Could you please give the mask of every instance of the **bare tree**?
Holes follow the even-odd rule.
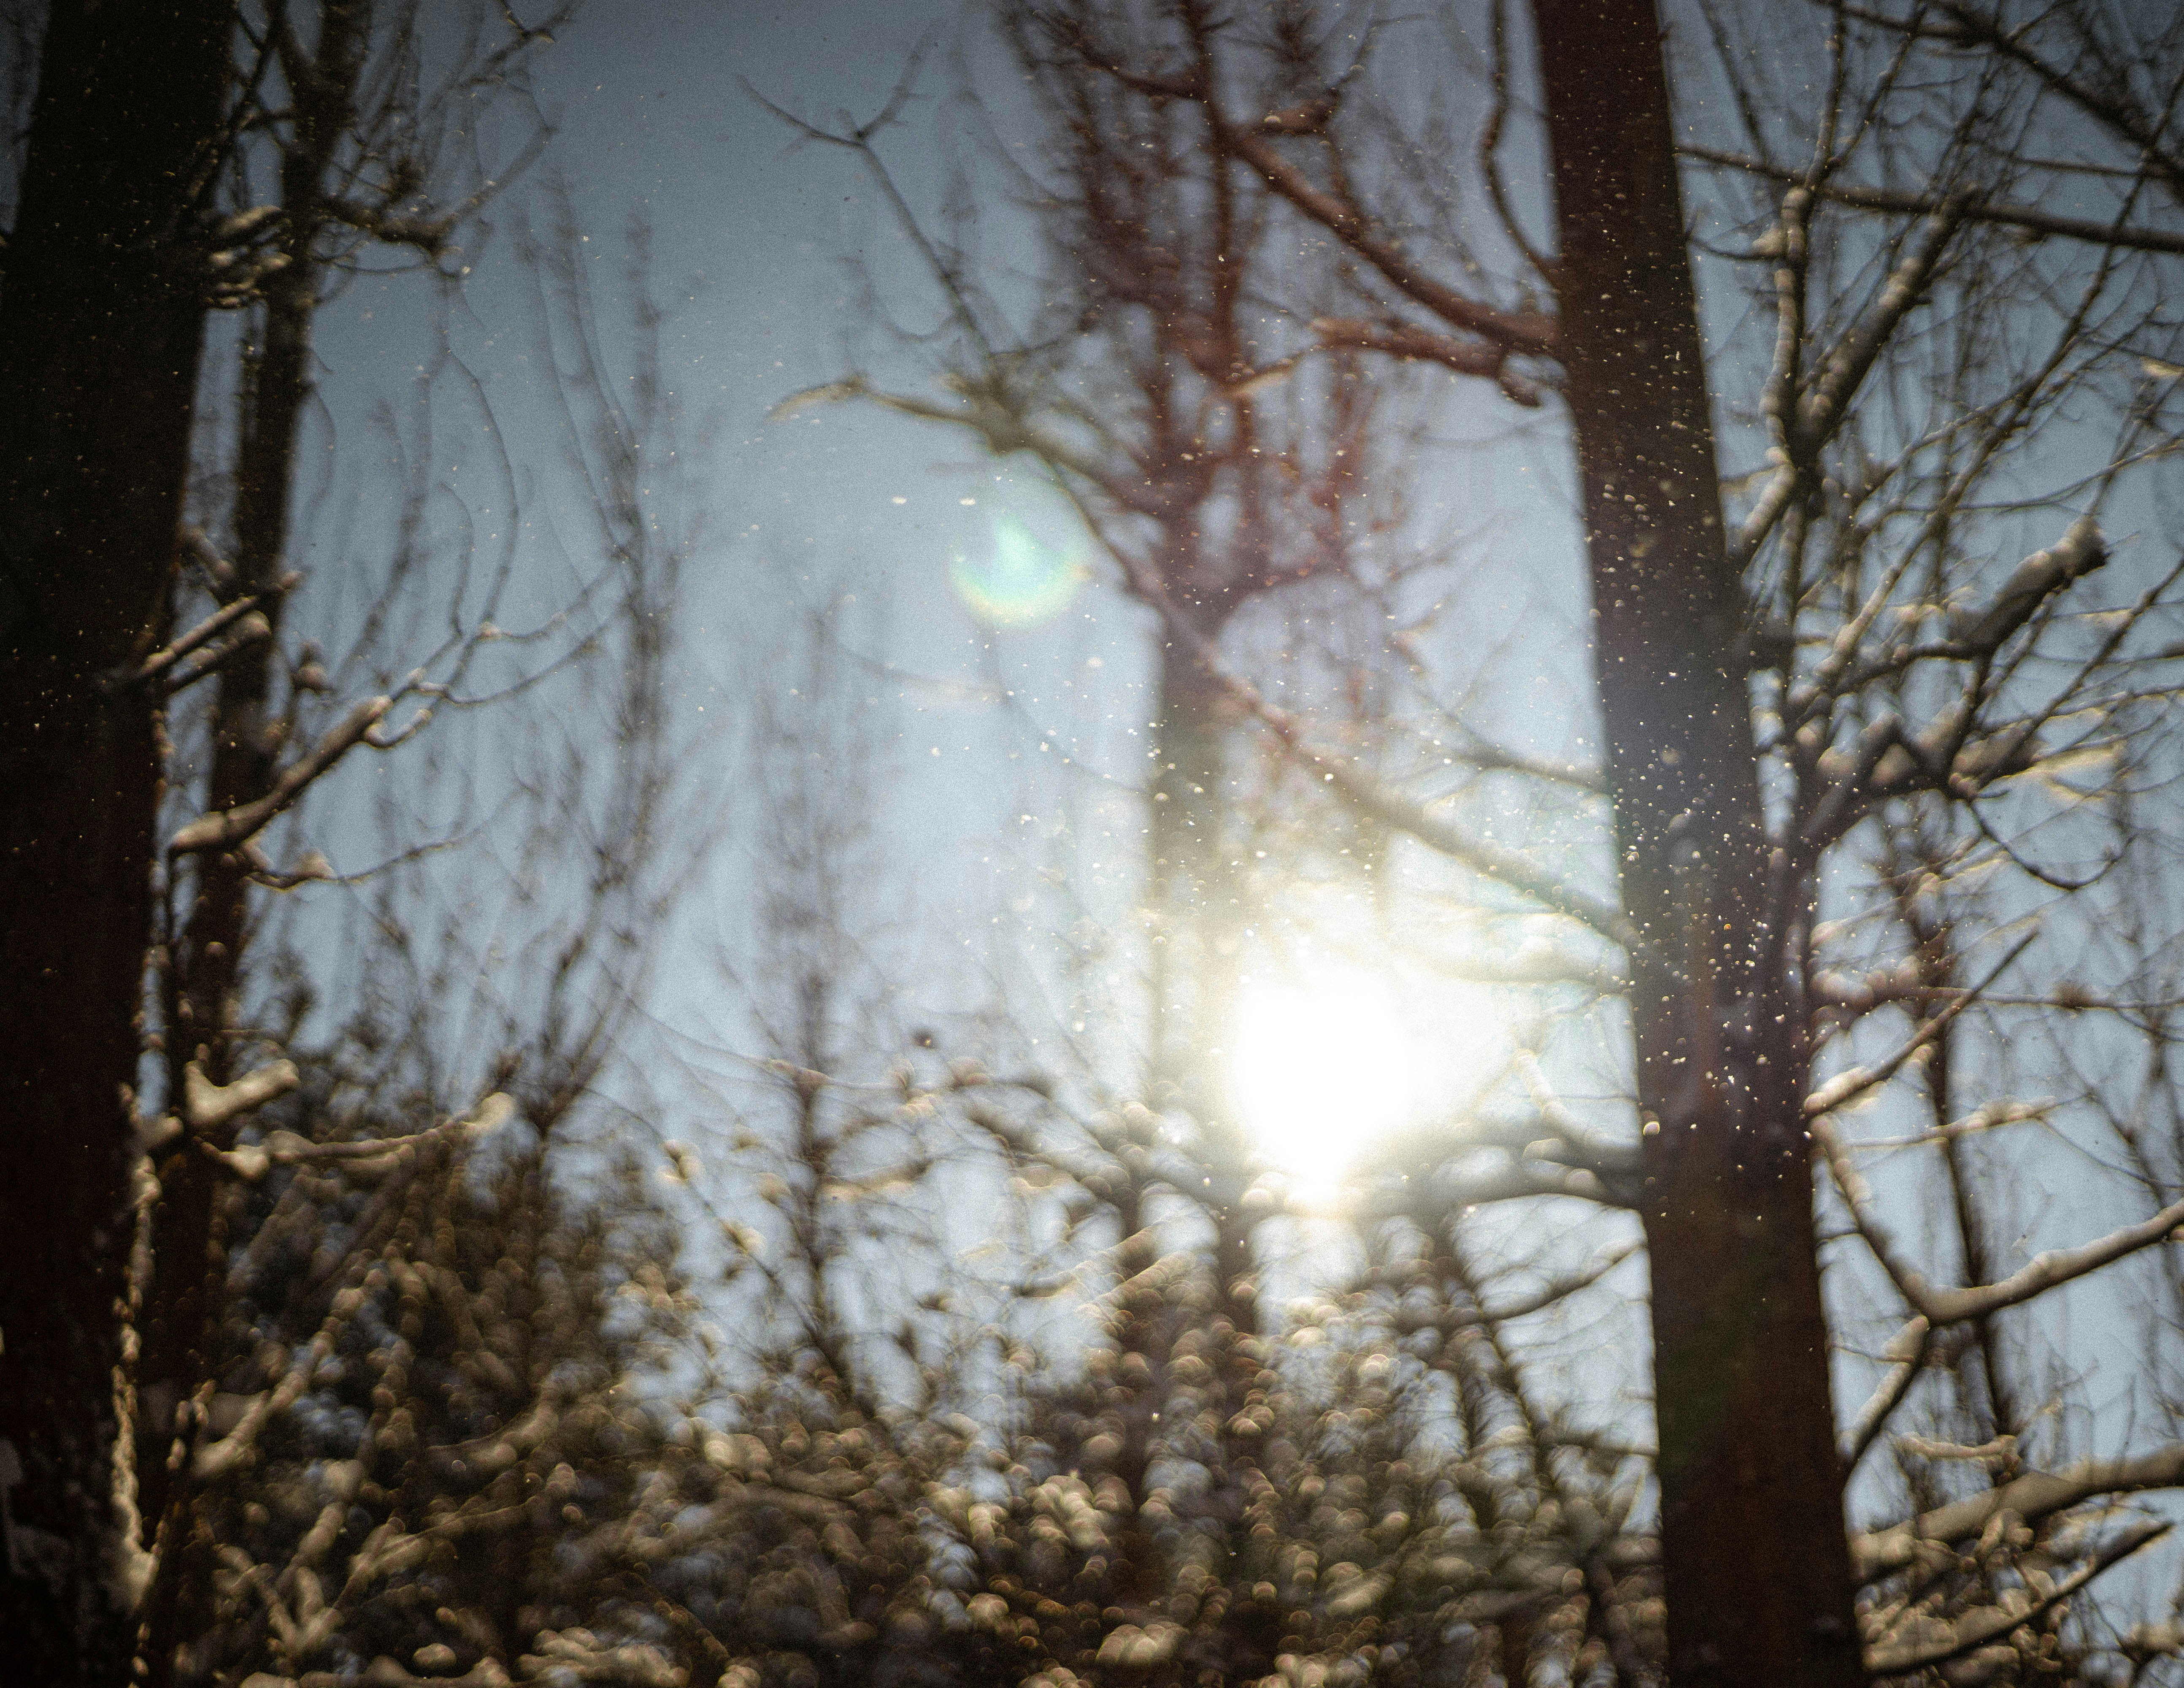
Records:
[[[562,373],[564,482],[585,493],[580,660],[514,660],[517,685],[555,705],[526,721],[504,705],[471,717],[493,734],[456,744],[442,777],[474,791],[486,750],[517,777],[460,850],[416,852],[354,886],[370,937],[350,969],[337,965],[324,921],[261,933],[230,1022],[236,1048],[260,1059],[224,1086],[190,1063],[181,1106],[214,1176],[224,1245],[165,1474],[141,1648],[154,1680],[318,1681],[460,1675],[480,1685],[587,1671],[591,1680],[653,1684],[669,1669],[616,1588],[571,1570],[587,1539],[635,1508],[668,1426],[646,1398],[667,1384],[695,1342],[673,1228],[645,1188],[602,1086],[644,994],[647,956],[681,872],[663,811],[671,794],[671,620],[683,554],[675,406],[656,360],[659,315],[644,294],[641,232],[633,264],[633,332],[608,334],[566,222],[521,254],[538,291],[537,358]],[[460,667],[441,702],[460,713],[474,700]]]
[[[1461,1204],[1556,1192],[1635,1207],[1648,1240],[1667,1657],[1626,1652],[1614,1669],[1694,1681],[1847,1681],[1943,1669],[1993,1680],[2074,1667],[2053,1650],[2063,1603],[2151,1534],[2100,1529],[2082,1507],[2172,1479],[2169,1448],[2091,1464],[2048,1431],[2050,1462],[1897,1525],[1849,1535],[1846,1484],[1934,1362],[1977,1383],[1979,1415],[2014,1439],[2037,1417],[1997,1320],[2167,1238],[2179,1213],[2160,1178],[2126,1180],[2142,1218],[2012,1267],[1965,1144],[2014,1120],[2044,1119],[2084,1141],[2127,1112],[2097,1084],[2072,1108],[2036,1103],[2007,1046],[2070,1008],[2162,1035],[2168,1020],[2143,958],[2167,951],[2164,928],[2098,989],[2059,972],[2152,844],[2144,812],[2164,771],[2170,578],[2154,567],[2103,593],[2101,510],[2138,500],[2170,437],[2160,411],[2173,362],[2172,36],[2082,8],[2019,17],[1958,4],[1903,15],[1814,10],[1763,53],[1752,19],[1702,6],[1677,70],[1698,135],[1685,157],[1710,164],[1699,235],[1689,230],[1658,20],[1642,3],[1487,8],[1471,36],[1298,6],[1250,21],[1185,3],[1118,18],[1102,8],[1028,8],[1009,26],[1039,45],[1056,157],[1082,144],[1086,114],[1134,95],[1209,170],[1187,222],[1201,237],[1228,214],[1341,250],[1354,304],[1309,321],[1314,357],[1423,359],[1479,382],[1480,404],[1556,405],[1574,450],[1585,526],[1607,875],[1543,862],[1417,799],[1248,680],[1174,585],[1108,533],[1133,584],[1224,698],[1358,812],[1618,950],[1630,1051],[1624,1118],[1592,1127],[1528,1071],[1529,1112],[1479,1140],[1496,1164],[1421,1139],[1403,1204]],[[955,400],[889,402],[974,428],[996,452],[1033,451],[1091,503],[1115,493],[1080,442],[1130,411],[1017,379],[1036,336],[998,355],[967,330]],[[1938,1157],[1955,1237],[1944,1267],[1914,1266],[1888,1202],[1869,1193],[1846,1111],[1885,1115],[1917,1097],[1928,1116],[1910,1140]],[[1876,1396],[1838,1432],[1829,1357],[1892,1300],[1908,1320],[1881,1352]],[[1982,1544],[1971,1582],[1934,1583],[1919,1540]],[[1398,36],[1446,48],[1443,81],[1424,90],[1390,45]],[[1505,178],[1520,129],[1552,159],[1552,178],[1513,191]],[[1819,1162],[1847,1204],[1847,1234],[1815,1219]],[[1178,336],[1191,320],[1181,297],[1151,307]],[[1716,429],[1751,472],[1717,471]],[[1869,911],[1853,885],[1896,886]]]
[[[246,137],[226,161],[231,222],[248,233],[227,267],[219,302],[242,315],[232,428],[209,431],[214,441],[232,440],[232,466],[207,479],[224,493],[225,510],[196,510],[184,541],[192,566],[175,581],[176,621],[195,630],[170,647],[176,660],[144,681],[187,760],[205,765],[201,788],[177,766],[170,783],[199,811],[170,844],[154,960],[167,1095],[234,1082],[253,1038],[241,1016],[257,901],[326,871],[314,856],[288,872],[266,857],[260,840],[351,748],[388,744],[381,719],[407,686],[337,714],[319,706],[333,688],[315,642],[283,651],[287,600],[305,582],[288,565],[298,460],[314,398],[312,322],[324,303],[373,251],[421,258],[431,275],[497,184],[520,172],[544,136],[535,123],[510,158],[489,166],[452,136],[475,130],[478,96],[521,99],[522,67],[544,29],[473,19],[455,47],[427,54],[415,7],[378,8],[329,0],[307,19],[277,5],[254,20],[256,53],[232,126]],[[228,1197],[215,1153],[231,1146],[237,1121],[172,1133],[156,1156],[145,1277],[134,1293],[146,1312],[136,1373],[138,1501],[151,1553],[184,1529],[191,1500],[173,1447],[189,1440],[189,1402],[209,1384],[203,1348],[219,1323]],[[204,1614],[174,1574],[158,1576],[146,1615],[148,1657],[168,1661]],[[177,694],[204,681],[202,713]],[[412,677],[444,689],[453,669]]]
[[[1156,1648],[1162,1669],[1271,1670],[1288,1634],[1279,1602],[1251,1597],[1267,1483],[1251,1410],[1275,1387],[1254,1239],[1270,1209],[1229,1079],[1238,989],[1262,903],[1252,793],[1262,778],[1241,734],[1245,719],[1205,655],[1225,648],[1306,691],[1373,690],[1380,677],[1290,639],[1284,612],[1382,622],[1414,560],[1399,542],[1400,499],[1368,496],[1376,454],[1401,448],[1373,425],[1402,411],[1401,395],[1369,389],[1355,362],[1301,366],[1314,286],[1331,294],[1334,275],[1298,276],[1261,196],[1201,145],[1193,114],[1109,79],[1080,77],[1028,10],[1004,16],[1007,51],[1054,114],[1053,148],[1011,183],[1046,235],[1053,264],[1028,311],[982,274],[967,225],[932,234],[916,222],[878,150],[913,84],[867,125],[837,133],[783,115],[805,140],[848,149],[871,173],[944,301],[937,399],[851,377],[810,397],[871,398],[899,412],[964,428],[997,454],[1028,450],[1045,463],[1117,568],[1124,589],[1155,610],[1154,700],[1145,718],[1147,1054],[1143,1074],[1105,1084],[1145,1097],[1166,1123],[1134,1105],[1048,1133],[981,1108],[1012,1172],[1072,1188],[1067,1231],[1105,1234],[1092,1328],[1114,1348],[1104,1415],[1067,1440],[1101,1451],[1083,1477],[1106,1484],[1116,1511],[1094,1602],[1153,1621],[1185,1568],[1203,1586],[1189,1645]],[[1103,1619],[1082,1637],[1053,1631],[1039,1655],[1088,1669],[1116,1622]],[[1204,1500],[1170,1530],[1169,1462],[1193,1466]],[[1022,1579],[1025,1598],[1092,1598],[1091,1595]],[[1287,92],[1289,66],[1268,78]]]
[[[113,1678],[126,1602],[109,1580],[126,1566],[128,1526],[116,1506],[114,1377],[125,1363],[120,1317],[128,1256],[130,1111],[160,768],[153,710],[125,679],[163,642],[206,302],[206,260],[223,245],[204,217],[222,146],[231,4],[53,6],[43,32],[39,83],[8,238],[0,343],[7,466],[0,490],[0,543],[5,545],[0,709],[8,724],[0,769],[10,885],[0,948],[8,1163],[0,1270],[0,1436],[12,1485],[11,1572],[0,1587],[0,1618],[31,1673],[55,1684]]]
[[[1055,1685],[1120,1672],[1163,1682],[1220,1672],[1349,1676],[1368,1657],[1407,1683],[1646,1644],[1647,1548],[1623,1529],[1640,1492],[1627,1454],[1543,1412],[1504,1332],[1585,1285],[1575,1279],[1512,1295],[1460,1251],[1398,1230],[1352,1291],[1292,1316],[1292,1356],[1223,1321],[1212,1267],[1220,1223],[1192,1149],[1144,1106],[1083,1108],[1096,1074],[1018,1072],[1001,1053],[1029,1039],[983,1017],[956,1030],[894,1028],[893,945],[908,941],[871,827],[872,720],[841,679],[853,657],[825,643],[754,700],[746,778],[756,933],[737,1022],[694,1050],[721,1117],[661,1148],[671,1179],[722,1240],[730,1331],[633,1507],[601,1519],[580,1549],[591,1579],[659,1613],[677,1669],[733,1683],[1014,1681]],[[1613,1607],[1571,1600],[1573,1564],[1618,1593]],[[950,1260],[949,1214],[967,1211],[978,1246]],[[991,1067],[952,1050],[985,1044]]]
[[[1235,705],[1208,672],[1200,647],[1226,643],[1264,656],[1253,626],[1283,627],[1289,604],[1386,605],[1413,558],[1388,536],[1401,525],[1401,499],[1374,487],[1374,454],[1397,449],[1374,424],[1401,410],[1399,395],[1369,390],[1354,365],[1298,367],[1318,276],[1301,276],[1279,249],[1265,204],[1200,147],[1189,115],[1115,83],[1072,76],[1031,12],[1003,14],[1006,49],[1054,114],[1053,153],[1007,178],[1049,244],[1051,262],[1032,305],[981,272],[974,229],[958,220],[937,233],[919,224],[878,149],[916,89],[914,64],[887,108],[860,129],[835,133],[775,109],[805,142],[847,149],[865,167],[941,296],[946,324],[937,337],[900,331],[900,343],[924,347],[948,399],[880,388],[861,375],[784,401],[783,412],[816,399],[860,398],[963,430],[995,454],[1031,453],[1083,515],[1128,593],[1178,621],[1183,635],[1156,632],[1154,699],[1145,725],[1148,819],[1144,903],[1151,919],[1145,1095],[1206,1136],[1210,1166],[1238,1162],[1236,1107],[1217,1050],[1227,1038],[1256,897],[1247,869],[1250,813],[1238,798],[1255,783]]]
[[[725,1334],[677,1394],[682,1418],[638,1507],[592,1531],[584,1548],[594,1575],[665,1617],[673,1655],[694,1680],[772,1685],[939,1682],[951,1680],[950,1661],[933,1642],[933,1544],[928,1522],[932,1493],[965,1458],[981,1368],[961,1339],[978,1329],[976,1287],[949,1262],[941,1160],[959,1094],[980,1088],[977,1067],[928,1053],[935,1034],[905,1022],[888,957],[905,936],[888,912],[895,886],[872,820],[881,723],[844,675],[852,660],[839,609],[766,640],[791,657],[747,678],[738,816],[723,817],[720,836],[739,844],[710,864],[752,917],[717,958],[729,1006],[683,1045],[685,1135],[661,1142],[664,1171],[699,1226]]]

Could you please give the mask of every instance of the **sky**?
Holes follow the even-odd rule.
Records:
[[[784,7],[630,0],[593,10],[538,60],[532,82],[554,138],[529,181],[491,210],[448,329],[484,393],[562,549],[580,552],[585,516],[548,469],[560,443],[529,337],[533,307],[515,242],[556,171],[569,187],[610,363],[625,346],[629,224],[641,216],[651,237],[650,287],[666,309],[661,362],[684,415],[685,508],[702,517],[677,627],[681,805],[705,858],[672,910],[635,1056],[608,1081],[636,1117],[723,1082],[759,1047],[767,803],[754,787],[752,728],[809,689],[798,624],[823,610],[861,742],[827,782],[870,822],[850,914],[869,969],[897,993],[894,1032],[948,1025],[1004,1003],[1032,1040],[1078,1035],[1112,1082],[1131,1083],[1140,1031],[1130,946],[1133,918],[1144,872],[1142,783],[1156,626],[1114,587],[1062,502],[1022,463],[997,463],[949,433],[856,404],[816,403],[777,415],[783,400],[858,370],[882,382],[918,373],[866,308],[867,282],[904,328],[930,326],[934,309],[864,170],[845,151],[803,141],[755,96],[822,127],[863,121],[886,104],[921,42],[931,45],[885,154],[906,198],[923,213],[939,207],[950,157],[973,156],[987,140],[954,96],[956,7],[831,3]],[[1268,983],[1240,1033],[1246,1053],[1279,1050],[1291,1065],[1257,1082],[1266,1139],[1310,1160],[1342,1138],[1300,1123],[1298,1100],[1340,1087],[1357,1034],[1383,1038],[1373,1068],[1397,1075],[1376,1126],[1467,1095],[1507,1052],[1501,1000],[1480,988],[1365,978],[1352,957]],[[319,325],[336,432],[354,438],[432,352],[415,276],[355,281]],[[1546,565],[1513,565],[1567,536],[1535,529],[1507,536],[1457,638],[1491,643],[1522,603],[1557,595]],[[995,625],[992,571],[1028,546],[1067,565],[1037,625]],[[1424,496],[1426,526],[1478,521],[1496,505],[1496,465],[1454,454],[1437,463],[1449,499]],[[1582,716],[1548,666],[1500,713],[1557,749]],[[470,411],[456,405],[447,429],[448,480],[481,526],[496,501]],[[384,849],[355,835],[315,838],[345,869]],[[482,727],[465,755],[481,785],[505,754]],[[1326,994],[1389,1005],[1369,1028],[1327,1007]],[[1012,213],[997,200],[978,232],[1009,254]],[[316,827],[359,799],[355,785],[320,806]],[[524,543],[542,559],[556,549],[533,532]],[[566,576],[545,566],[543,603]]]
[[[839,643],[871,680],[865,727],[876,740],[871,809],[900,883],[888,894],[920,944],[950,929],[955,959],[916,964],[929,1011],[973,1006],[1002,987],[995,929],[1028,908],[1063,855],[1094,918],[1123,920],[1140,872],[1139,784],[1150,702],[1151,618],[1111,586],[1070,510],[1027,465],[986,459],[960,437],[861,405],[816,403],[777,414],[783,400],[855,371],[908,385],[922,377],[894,333],[931,326],[935,306],[867,175],[849,152],[803,140],[761,101],[822,127],[861,122],[884,106],[922,44],[916,90],[883,146],[903,193],[922,214],[938,209],[952,159],[975,158],[989,139],[956,94],[956,7],[829,3],[787,7],[628,0],[589,12],[538,61],[532,83],[554,138],[529,178],[490,211],[450,328],[525,469],[550,459],[554,424],[526,341],[532,304],[515,248],[522,219],[558,175],[570,191],[611,361],[619,343],[632,217],[650,232],[649,286],[666,308],[662,367],[683,411],[687,504],[703,516],[678,631],[689,766],[698,788],[733,788],[752,690],[792,688],[788,629],[815,611],[834,616]],[[415,276],[354,282],[319,326],[328,406],[352,435],[428,353]],[[749,950],[749,885],[732,851],[678,910],[661,1017],[717,1025],[704,954]],[[994,610],[1027,607],[1006,576],[1028,554],[1048,565],[1036,625]],[[1004,259],[1024,256],[1011,209],[996,196],[978,229]],[[451,486],[479,487],[458,420],[448,430]],[[1005,128],[1008,82],[978,61],[979,83]],[[1449,465],[1451,488],[1485,471]],[[549,475],[538,489],[548,509],[560,495]],[[747,820],[723,797],[724,827]]]
[[[554,138],[529,178],[491,209],[450,326],[545,511],[556,511],[552,410],[525,344],[533,309],[515,239],[552,180],[567,182],[611,363],[625,350],[629,226],[641,217],[653,242],[649,284],[667,309],[660,356],[683,415],[684,506],[701,521],[679,623],[678,696],[690,788],[733,843],[678,906],[659,1011],[666,1021],[718,1026],[705,955],[749,951],[750,805],[734,800],[753,698],[795,688],[792,630],[815,611],[831,614],[845,660],[871,681],[856,691],[873,759],[857,777],[888,866],[886,900],[922,946],[946,930],[954,957],[917,961],[922,989],[957,1008],[994,994],[1005,917],[1039,897],[1039,871],[1065,865],[1100,920],[1126,916],[1138,874],[1139,738],[1150,711],[1150,618],[1114,590],[1056,497],[1024,465],[983,459],[961,438],[855,404],[782,404],[852,371],[914,383],[919,373],[872,304],[912,332],[936,320],[901,236],[853,154],[801,139],[763,101],[822,128],[862,122],[886,105],[921,45],[929,48],[884,153],[907,198],[923,214],[938,207],[951,159],[975,156],[989,139],[961,98],[949,49],[965,16],[953,5],[626,0],[592,8],[538,60],[532,83]],[[1508,493],[1523,522],[1497,532],[1456,638],[1509,641],[1508,671],[1528,682],[1485,698],[1485,725],[1552,752],[1585,731],[1569,530],[1557,521],[1557,494]],[[419,363],[430,325],[415,276],[355,281],[320,323],[326,400],[337,432],[354,435]],[[1561,456],[1551,439],[1515,460],[1440,454],[1418,482],[1428,524],[1490,513],[1516,471],[1549,479]],[[1063,563],[1043,624],[995,627],[969,602],[1017,550]],[[492,514],[456,421],[448,477],[480,515]],[[1015,214],[998,194],[983,201],[978,234],[1008,254]],[[1006,131],[1007,79],[978,61],[978,82]],[[1507,409],[1469,403],[1450,426],[1506,423]],[[582,514],[562,504],[557,519],[574,536]],[[560,577],[542,568],[547,603]]]
[[[900,242],[875,209],[868,181],[844,153],[803,144],[752,92],[821,123],[882,106],[922,40],[950,27],[951,8],[834,3],[786,8],[636,2],[592,10],[539,60],[533,85],[555,136],[529,181],[493,209],[454,323],[517,458],[545,459],[554,425],[534,366],[504,355],[529,332],[531,300],[513,246],[523,215],[555,171],[569,185],[610,358],[626,340],[627,229],[641,217],[653,242],[649,285],[669,313],[661,337],[663,373],[683,414],[684,504],[703,518],[679,632],[694,756],[733,759],[738,694],[783,663],[781,637],[799,618],[823,610],[842,616],[891,711],[905,755],[922,757],[894,817],[939,868],[939,893],[978,896],[976,844],[1014,800],[993,777],[989,693],[1001,668],[1024,664],[1079,681],[1103,672],[1129,693],[1139,671],[1117,610],[1065,578],[1044,627],[994,632],[964,604],[1005,547],[1025,543],[1077,560],[1076,523],[1034,476],[977,458],[962,443],[852,405],[816,405],[769,422],[782,400],[859,368],[885,376],[889,348],[859,318],[857,265],[900,283]],[[336,426],[356,430],[423,353],[414,277],[354,283],[319,329]],[[947,70],[928,61],[925,94],[908,107],[897,161],[906,192],[928,203],[940,182],[923,141],[946,92]],[[1061,726],[1097,760],[1097,717],[1072,714]],[[1118,695],[1106,711],[1119,722],[1140,705]]]
[[[1008,1003],[1039,1037],[1039,1010],[1060,1008],[1061,974],[1084,957],[1053,883],[1058,868],[1091,924],[1127,932],[1143,874],[1141,777],[1156,629],[1148,614],[1117,591],[1060,500],[1022,464],[994,462],[947,433],[854,404],[815,404],[770,421],[782,400],[859,370],[881,381],[915,368],[864,314],[866,281],[906,328],[930,326],[935,310],[866,173],[845,151],[803,142],[746,90],[818,126],[863,122],[886,103],[921,42],[936,42],[885,153],[906,198],[929,212],[945,192],[945,164],[986,142],[952,94],[955,6],[628,4],[576,31],[543,62],[538,85],[588,229],[618,233],[634,208],[651,226],[657,281],[671,304],[666,365],[691,410],[717,421],[707,526],[684,636],[692,719],[744,721],[754,686],[777,699],[801,677],[776,643],[755,651],[749,630],[830,606],[843,647],[868,665],[874,844],[877,963],[916,997],[916,1018]],[[1348,961],[1262,991],[1240,1041],[1275,1070],[1245,1094],[1262,1099],[1265,1140],[1323,1155],[1346,1134],[1300,1125],[1295,1102],[1345,1083],[1362,1037],[1374,1071],[1396,1076],[1376,1127],[1467,1093],[1507,1055],[1502,1000],[1478,987],[1365,978]],[[680,907],[655,1011],[676,1037],[733,1045],[745,1023],[703,958],[710,948],[750,954],[751,858],[730,856]],[[1534,483],[1521,489],[1533,526],[1504,532],[1454,638],[1490,645],[1526,608],[1568,657],[1568,533],[1540,520]],[[1036,627],[997,627],[973,614],[961,578],[1022,533],[1095,576]],[[1510,665],[1530,681],[1480,717],[1552,753],[1584,727],[1563,666],[1526,658],[1521,637]],[[1444,453],[1421,501],[1425,527],[1486,521],[1515,463]],[[1118,980],[1110,998],[1109,1072],[1128,1082],[1132,992]],[[710,746],[699,728],[693,753],[737,789],[733,740]],[[979,220],[979,237],[1008,253],[1011,212],[1000,202]],[[1328,1011],[1327,992],[1381,1006],[1368,1017]],[[982,82],[1006,126],[1005,81],[985,65]],[[1528,1251],[1570,1217],[1532,1216]],[[1290,1246],[1327,1250],[1331,1233],[1306,1229]],[[1585,1223],[1570,1245],[1581,1257],[1594,1228]],[[1297,1059],[1318,1037],[1323,1066]],[[1490,399],[1484,426],[1507,420]],[[1478,432],[1460,411],[1448,431]]]

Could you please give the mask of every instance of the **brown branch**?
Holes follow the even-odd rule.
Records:
[[[1975,198],[1963,203],[1959,214],[1965,222],[2004,226],[2035,233],[2151,253],[2184,253],[2184,234],[2092,219],[2070,217],[2016,203]],[[1725,151],[1688,143],[1678,148],[1679,155],[1740,170],[1789,186],[1808,186],[1819,198],[1854,208],[1902,215],[1928,217],[1941,213],[1947,201],[1941,195],[1866,187],[1830,181],[1808,185],[1804,173]]]
[[[1311,325],[1322,347],[1329,350],[1348,349],[1375,352],[1409,360],[1435,362],[1456,373],[1495,379],[1512,402],[1535,409],[1543,402],[1540,387],[1507,370],[1507,348],[1487,340],[1458,340],[1408,325],[1382,323],[1352,318],[1319,318]]]
[[[1506,310],[1479,302],[1424,273],[1354,205],[1343,198],[1316,187],[1301,168],[1284,157],[1267,133],[1228,121],[1208,98],[1201,101],[1218,148],[1256,171],[1273,192],[1337,237],[1408,298],[1451,326],[1494,343],[1507,352],[1552,356],[1559,338],[1555,318],[1540,311]]]

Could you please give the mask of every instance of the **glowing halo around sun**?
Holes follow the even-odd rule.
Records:
[[[1020,628],[1037,626],[1057,615],[1071,603],[1087,572],[1081,565],[1039,540],[1021,518],[1005,512],[994,517],[991,546],[983,558],[958,553],[950,566],[950,579],[963,604],[981,621],[997,628]]]
[[[1323,1200],[1334,1196],[1358,1151],[1373,1139],[1407,1122],[1418,1101],[1418,1054],[1407,1034],[1390,982],[1368,973],[1341,971],[1297,984],[1266,981],[1246,983],[1239,1005],[1233,1071],[1237,1100],[1257,1150],[1269,1165],[1290,1178],[1297,1195]]]

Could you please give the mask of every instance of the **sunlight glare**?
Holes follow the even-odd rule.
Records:
[[[1267,1161],[1295,1180],[1301,1195],[1331,1195],[1358,1150],[1369,1139],[1403,1123],[1414,1106],[1418,1062],[1389,982],[1369,974],[1342,972],[1301,986],[1258,982],[1245,986],[1240,1008],[1234,1061],[1236,1092],[1247,1125]]]

